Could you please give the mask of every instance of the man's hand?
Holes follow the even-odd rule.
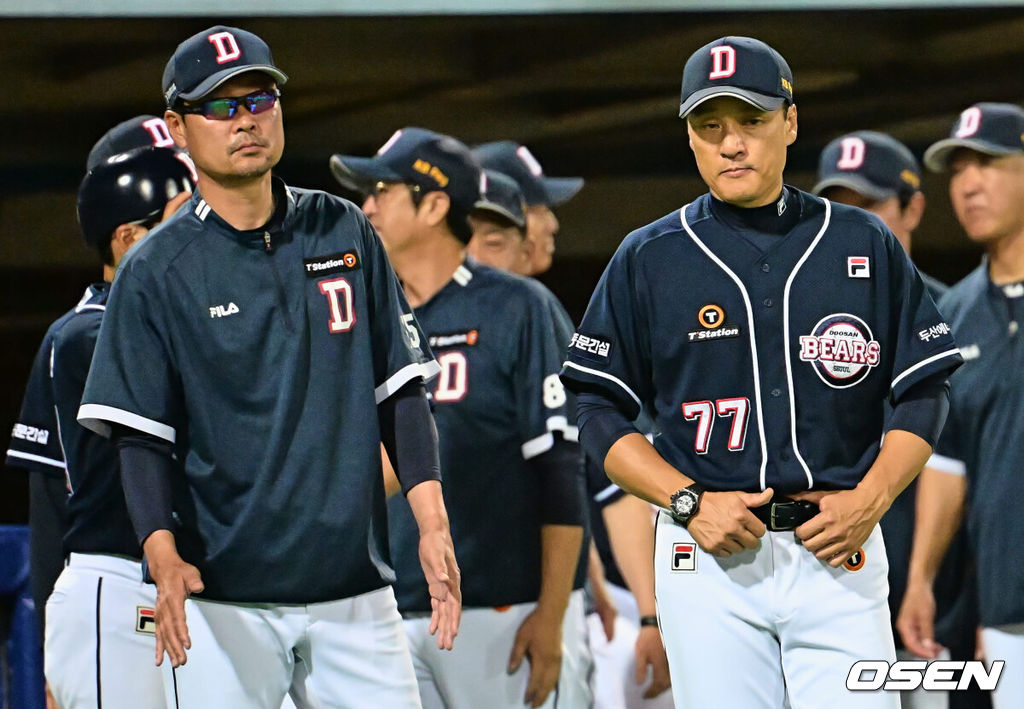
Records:
[[[638,686],[646,680],[649,666],[651,673],[651,682],[642,696],[646,699],[651,699],[661,694],[671,686],[671,681],[667,657],[659,630],[656,626],[641,626],[635,645],[635,654],[636,660],[635,679]]]
[[[803,546],[835,569],[860,550],[888,507],[877,497],[859,487],[851,490],[835,491],[811,491],[791,495],[792,499],[808,500],[818,505],[821,512],[795,529],[796,536],[803,542]]]
[[[156,634],[156,665],[160,665],[166,652],[174,668],[184,665],[187,660],[186,652],[191,646],[184,606],[185,601],[191,594],[201,592],[204,588],[198,568],[185,562],[177,553],[173,536],[169,530],[157,530],[144,541],[144,550],[152,577],[157,586],[157,599],[155,612]]]
[[[930,584],[910,579],[906,587],[901,607],[896,620],[896,627],[907,649],[916,655],[928,659],[936,659],[942,648],[934,639],[933,625],[936,609],[933,591]]]
[[[562,654],[562,614],[546,613],[539,605],[524,620],[517,632],[507,668],[510,675],[520,668],[524,656],[530,662],[530,670],[529,679],[524,701],[532,707],[540,707],[557,684],[560,675]]]
[[[768,488],[760,493],[730,492],[704,492],[697,513],[690,521],[686,528],[702,550],[719,557],[724,557],[757,547],[759,538],[766,534],[766,526],[749,510],[768,503],[773,495],[773,490]]]
[[[459,627],[461,616],[461,576],[455,557],[452,541],[446,527],[421,532],[419,547],[420,562],[427,582],[431,600],[432,612],[429,633],[435,635],[438,649],[451,650]]]

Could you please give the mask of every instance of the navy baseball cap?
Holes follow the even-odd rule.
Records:
[[[332,174],[343,187],[364,194],[370,193],[376,181],[399,182],[413,182],[426,192],[441,191],[448,195],[453,205],[468,213],[480,199],[481,169],[465,144],[455,138],[418,127],[406,127],[395,132],[373,157],[368,158],[336,154],[329,159]]]
[[[703,102],[721,96],[736,97],[764,111],[774,110],[793,100],[793,77],[789,65],[778,52],[760,40],[747,37],[729,36],[715,40],[694,52],[686,62],[683,73],[679,117],[684,118]]]
[[[1024,152],[1024,110],[1015,104],[982,102],[974,104],[961,113],[948,138],[938,141],[926,150],[924,160],[927,167],[936,172],[945,171],[950,154],[957,148],[967,148],[987,155],[998,156]]]
[[[526,227],[525,202],[521,191],[515,180],[501,173],[491,170],[484,170],[481,179],[480,200],[476,203],[474,211],[481,211],[502,217],[521,229]]]
[[[558,206],[568,201],[578,193],[584,184],[583,178],[577,177],[562,178],[546,177],[539,162],[525,146],[508,140],[480,144],[473,149],[473,154],[483,167],[503,174],[513,179],[519,186],[527,205]]]
[[[257,35],[241,29],[218,25],[196,34],[179,44],[165,68],[162,82],[165,104],[170,110],[181,100],[192,101],[203,97],[234,76],[251,71],[260,71],[272,77],[279,86],[284,85],[289,78],[275,66],[269,46]]]
[[[818,181],[811,191],[818,196],[829,187],[845,187],[879,202],[895,196],[905,201],[921,188],[920,166],[908,148],[890,136],[879,132],[865,130],[848,134],[835,139],[825,147],[819,159]]]
[[[106,162],[115,156],[141,147],[151,147],[177,149],[163,119],[152,115],[140,115],[119,124],[105,133],[94,145],[89,154],[87,161],[87,171],[91,171],[100,164]]]

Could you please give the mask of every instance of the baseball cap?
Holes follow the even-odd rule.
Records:
[[[172,109],[179,100],[195,100],[203,97],[234,76],[251,71],[259,71],[269,75],[281,86],[287,82],[288,76],[275,66],[269,46],[257,35],[241,29],[218,25],[196,34],[179,44],[165,68],[162,84],[166,106]]]
[[[919,164],[908,148],[890,136],[879,132],[865,130],[844,135],[830,142],[824,149],[819,159],[818,181],[812,189],[813,193],[819,195],[830,187],[846,187],[871,199],[881,201],[895,196],[907,201],[919,189],[921,180]]]
[[[87,160],[87,171],[91,171],[100,164],[108,161],[115,156],[141,147],[151,147],[177,149],[163,119],[152,115],[140,115],[119,124],[105,133],[92,147]]]
[[[480,200],[476,203],[474,211],[481,211],[500,216],[520,228],[525,228],[526,224],[525,206],[522,193],[517,183],[511,178],[499,172],[485,169],[482,173],[481,178]]]
[[[995,156],[1024,152],[1024,110],[1015,104],[981,102],[973,105],[962,112],[953,127],[949,137],[933,144],[925,151],[924,160],[927,167],[936,172],[945,171],[950,154],[957,148],[966,148],[982,153]]]
[[[701,103],[720,96],[734,96],[764,111],[774,110],[793,100],[793,77],[789,65],[778,52],[760,40],[747,37],[728,36],[713,41],[694,52],[686,62],[683,73],[679,117],[684,118]]]
[[[453,204],[465,212],[471,211],[480,199],[481,169],[465,144],[455,138],[418,127],[406,127],[395,132],[373,157],[368,158],[336,154],[329,159],[332,174],[343,187],[364,194],[370,192],[375,181],[412,182],[426,191],[441,191],[447,193]]]
[[[519,186],[527,205],[557,206],[565,203],[577,194],[584,184],[583,178],[577,177],[562,178],[546,177],[540,163],[525,146],[513,141],[506,140],[480,144],[473,149],[473,154],[483,167],[503,174],[513,179]]]

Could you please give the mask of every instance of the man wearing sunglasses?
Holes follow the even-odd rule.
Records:
[[[76,305],[49,328],[35,360],[7,455],[8,465],[30,471],[31,562],[34,600],[40,614],[46,607],[45,658],[47,682],[57,705],[65,709],[98,706],[151,709],[165,706],[160,673],[152,664],[154,645],[151,617],[156,602],[153,588],[142,583],[141,551],[131,527],[117,474],[117,453],[107,440],[77,425],[76,416],[110,287],[122,259],[152,228],[186,201],[195,182],[189,162],[174,148],[163,120],[154,116],[138,116],[111,129],[94,145],[78,195],[78,217],[86,244],[101,257],[103,280],[90,286]]]
[[[168,699],[182,706],[278,708],[289,692],[297,707],[420,706],[411,660],[391,586],[379,445],[387,448],[417,521],[419,553],[431,599],[431,628],[439,648],[451,648],[461,613],[460,584],[440,488],[436,438],[422,382],[438,371],[376,235],[356,205],[320,192],[291,188],[270,173],[282,155],[284,140],[279,86],[287,81],[262,38],[242,30],[218,25],[179,44],[163,76],[170,136],[194,159],[198,174],[197,194],[125,267],[112,297],[79,418],[87,427],[113,433],[119,447],[128,509],[157,587],[157,662],[168,653],[163,680]]]

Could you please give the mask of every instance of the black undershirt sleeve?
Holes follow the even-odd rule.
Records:
[[[122,485],[129,515],[140,545],[154,532],[161,529],[174,530],[173,506],[172,501],[173,447],[171,443],[158,437],[123,426],[113,425],[111,437],[118,451]]]
[[[541,493],[541,524],[552,525],[583,526],[584,522],[584,511],[585,497],[583,473],[583,463],[579,446],[556,435],[553,447],[547,451],[530,459],[529,464],[537,470],[540,479]]]
[[[378,405],[378,415],[382,441],[402,488],[404,494],[420,483],[431,480],[441,481],[437,430],[431,412],[422,380],[416,379],[405,384],[397,391]]]
[[[604,461],[611,446],[622,437],[630,433],[640,433],[637,429],[612,399],[593,391],[579,393],[577,397],[577,419],[580,443],[587,455],[603,468]]]
[[[896,430],[904,430],[919,436],[934,448],[944,425],[949,411],[949,385],[945,373],[938,373],[911,386],[896,403],[885,427],[885,431]]]

